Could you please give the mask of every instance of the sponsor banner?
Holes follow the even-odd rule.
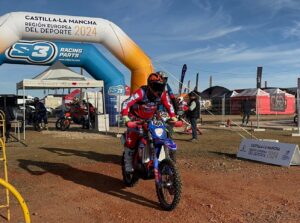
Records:
[[[35,34],[34,35],[42,34],[50,36],[69,36],[74,38],[79,37],[84,37],[88,39],[95,39],[99,33],[98,25],[102,24],[102,20],[94,18],[82,17],[76,17],[60,15],[41,14],[35,13],[22,13],[21,17],[23,25],[23,31],[25,35]]]
[[[89,49],[89,45],[64,43],[56,43],[48,41],[26,41],[22,40],[14,44],[4,52],[7,60],[22,63],[26,63],[42,65],[50,64],[56,60],[77,63],[74,65],[82,64],[83,58],[87,56],[83,54],[86,51],[92,51]]]
[[[7,58],[11,60],[22,61],[29,63],[36,64],[45,64],[50,63],[54,61],[56,57],[58,52],[57,47],[54,43],[46,41],[21,41],[17,43],[16,43],[6,50],[5,54]]]
[[[180,78],[179,89],[179,95],[180,95],[182,91],[182,87],[185,75],[187,69],[187,65],[185,63],[182,68],[181,79]]]
[[[66,80],[62,81],[52,80],[34,80],[24,79],[21,83],[24,87],[28,86],[31,88],[78,88],[76,87],[83,88],[87,88],[87,86],[90,88],[98,88],[103,87],[103,81],[98,81],[94,80],[90,81],[70,81]]]
[[[196,76],[196,81],[195,90],[198,91],[198,85],[199,73],[197,73]]]
[[[125,90],[124,86],[120,85],[116,86],[113,86],[109,87],[108,91],[108,95],[123,95],[125,94]]]
[[[296,165],[300,165],[300,153],[298,145],[295,144],[281,143],[266,141],[262,141],[250,139],[243,139],[240,145],[237,157],[258,161],[278,165],[283,166]]]
[[[257,67],[257,88],[261,88],[262,75],[262,71],[263,67]]]
[[[271,111],[275,111],[284,112],[286,108],[286,103],[285,94],[283,93],[279,93],[281,94],[271,94],[270,97],[270,107]]]

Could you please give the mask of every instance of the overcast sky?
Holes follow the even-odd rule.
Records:
[[[146,53],[152,60],[157,70],[165,70],[179,79],[183,63],[188,65],[186,80],[195,80],[196,72],[200,73],[200,90],[205,90],[208,86],[209,75],[213,75],[213,85],[220,85],[231,89],[256,87],[256,66],[263,66],[263,82],[268,80],[268,86],[285,87],[295,87],[300,73],[300,1],[296,0],[199,0],[118,0],[90,0],[86,1],[78,0],[29,0],[25,1],[15,0],[0,0],[0,14],[16,11],[24,11],[104,18],[112,21],[122,28]],[[34,77],[47,67],[16,65],[1,65],[0,70],[0,93],[15,93],[15,83],[25,78]],[[102,46],[98,45],[99,50],[125,75],[127,82],[130,78],[130,72],[107,51]],[[175,87],[176,83],[171,77],[171,84]]]

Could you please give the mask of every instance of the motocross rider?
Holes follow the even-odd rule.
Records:
[[[151,119],[157,111],[157,107],[161,104],[166,108],[168,113],[170,117],[173,121],[177,121],[174,110],[167,93],[165,90],[166,82],[162,74],[158,73],[151,73],[147,80],[147,86],[143,86],[134,92],[128,99],[124,101],[122,105],[122,109],[121,113],[123,118],[124,123],[127,124],[130,120],[130,118],[146,120],[144,119]],[[125,172],[133,172],[133,167],[132,163],[133,161],[133,155],[138,143],[139,143],[140,139],[139,133],[132,129],[128,128],[126,134],[124,149]]]

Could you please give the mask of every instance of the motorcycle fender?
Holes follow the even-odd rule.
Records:
[[[142,162],[144,163],[148,163],[150,160],[150,151],[149,146],[145,146],[144,149],[143,157],[142,158]],[[164,160],[166,157],[165,151],[163,147],[162,145],[162,147],[159,154],[158,159],[160,161]]]
[[[158,155],[158,160],[161,161],[165,159],[166,157],[164,146],[162,146],[160,150],[159,157]]]
[[[172,139],[167,139],[164,144],[169,150],[176,150],[177,148],[177,147],[176,143],[171,140]]]

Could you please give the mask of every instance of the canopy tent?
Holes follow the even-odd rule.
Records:
[[[32,79],[25,79],[18,83],[17,84],[17,95],[19,92],[19,90],[23,90],[23,104],[24,108],[25,108],[25,101],[26,89],[50,89],[73,88],[99,88],[102,94],[102,98],[103,102],[105,97],[104,92],[104,85],[102,80],[98,80],[90,79],[73,71],[69,68],[64,65],[59,61],[50,66],[43,72]],[[24,109],[24,122],[25,124],[25,109]],[[24,140],[25,138],[25,125],[24,126]],[[105,110],[105,106],[103,106],[104,110],[103,113],[106,114]],[[107,128],[105,125],[105,129]],[[106,119],[105,122],[106,124]]]
[[[27,89],[42,89],[49,88],[47,89],[69,88],[103,88],[103,81],[96,80],[88,78],[73,71],[69,68],[64,65],[59,61],[58,61],[48,68],[43,72],[32,79],[25,79],[17,84],[17,90],[26,88]]]
[[[295,112],[295,96],[284,91],[278,88],[274,88],[272,89],[267,89],[263,90],[270,94],[270,114],[294,114]]]
[[[251,104],[251,107],[255,109],[258,113],[259,114],[268,114],[270,110],[270,100],[269,93],[266,92],[260,89],[254,88],[252,89],[246,89],[235,95],[231,96],[231,114],[233,115],[242,113],[241,112],[241,106],[243,101],[247,98],[248,98]]]

